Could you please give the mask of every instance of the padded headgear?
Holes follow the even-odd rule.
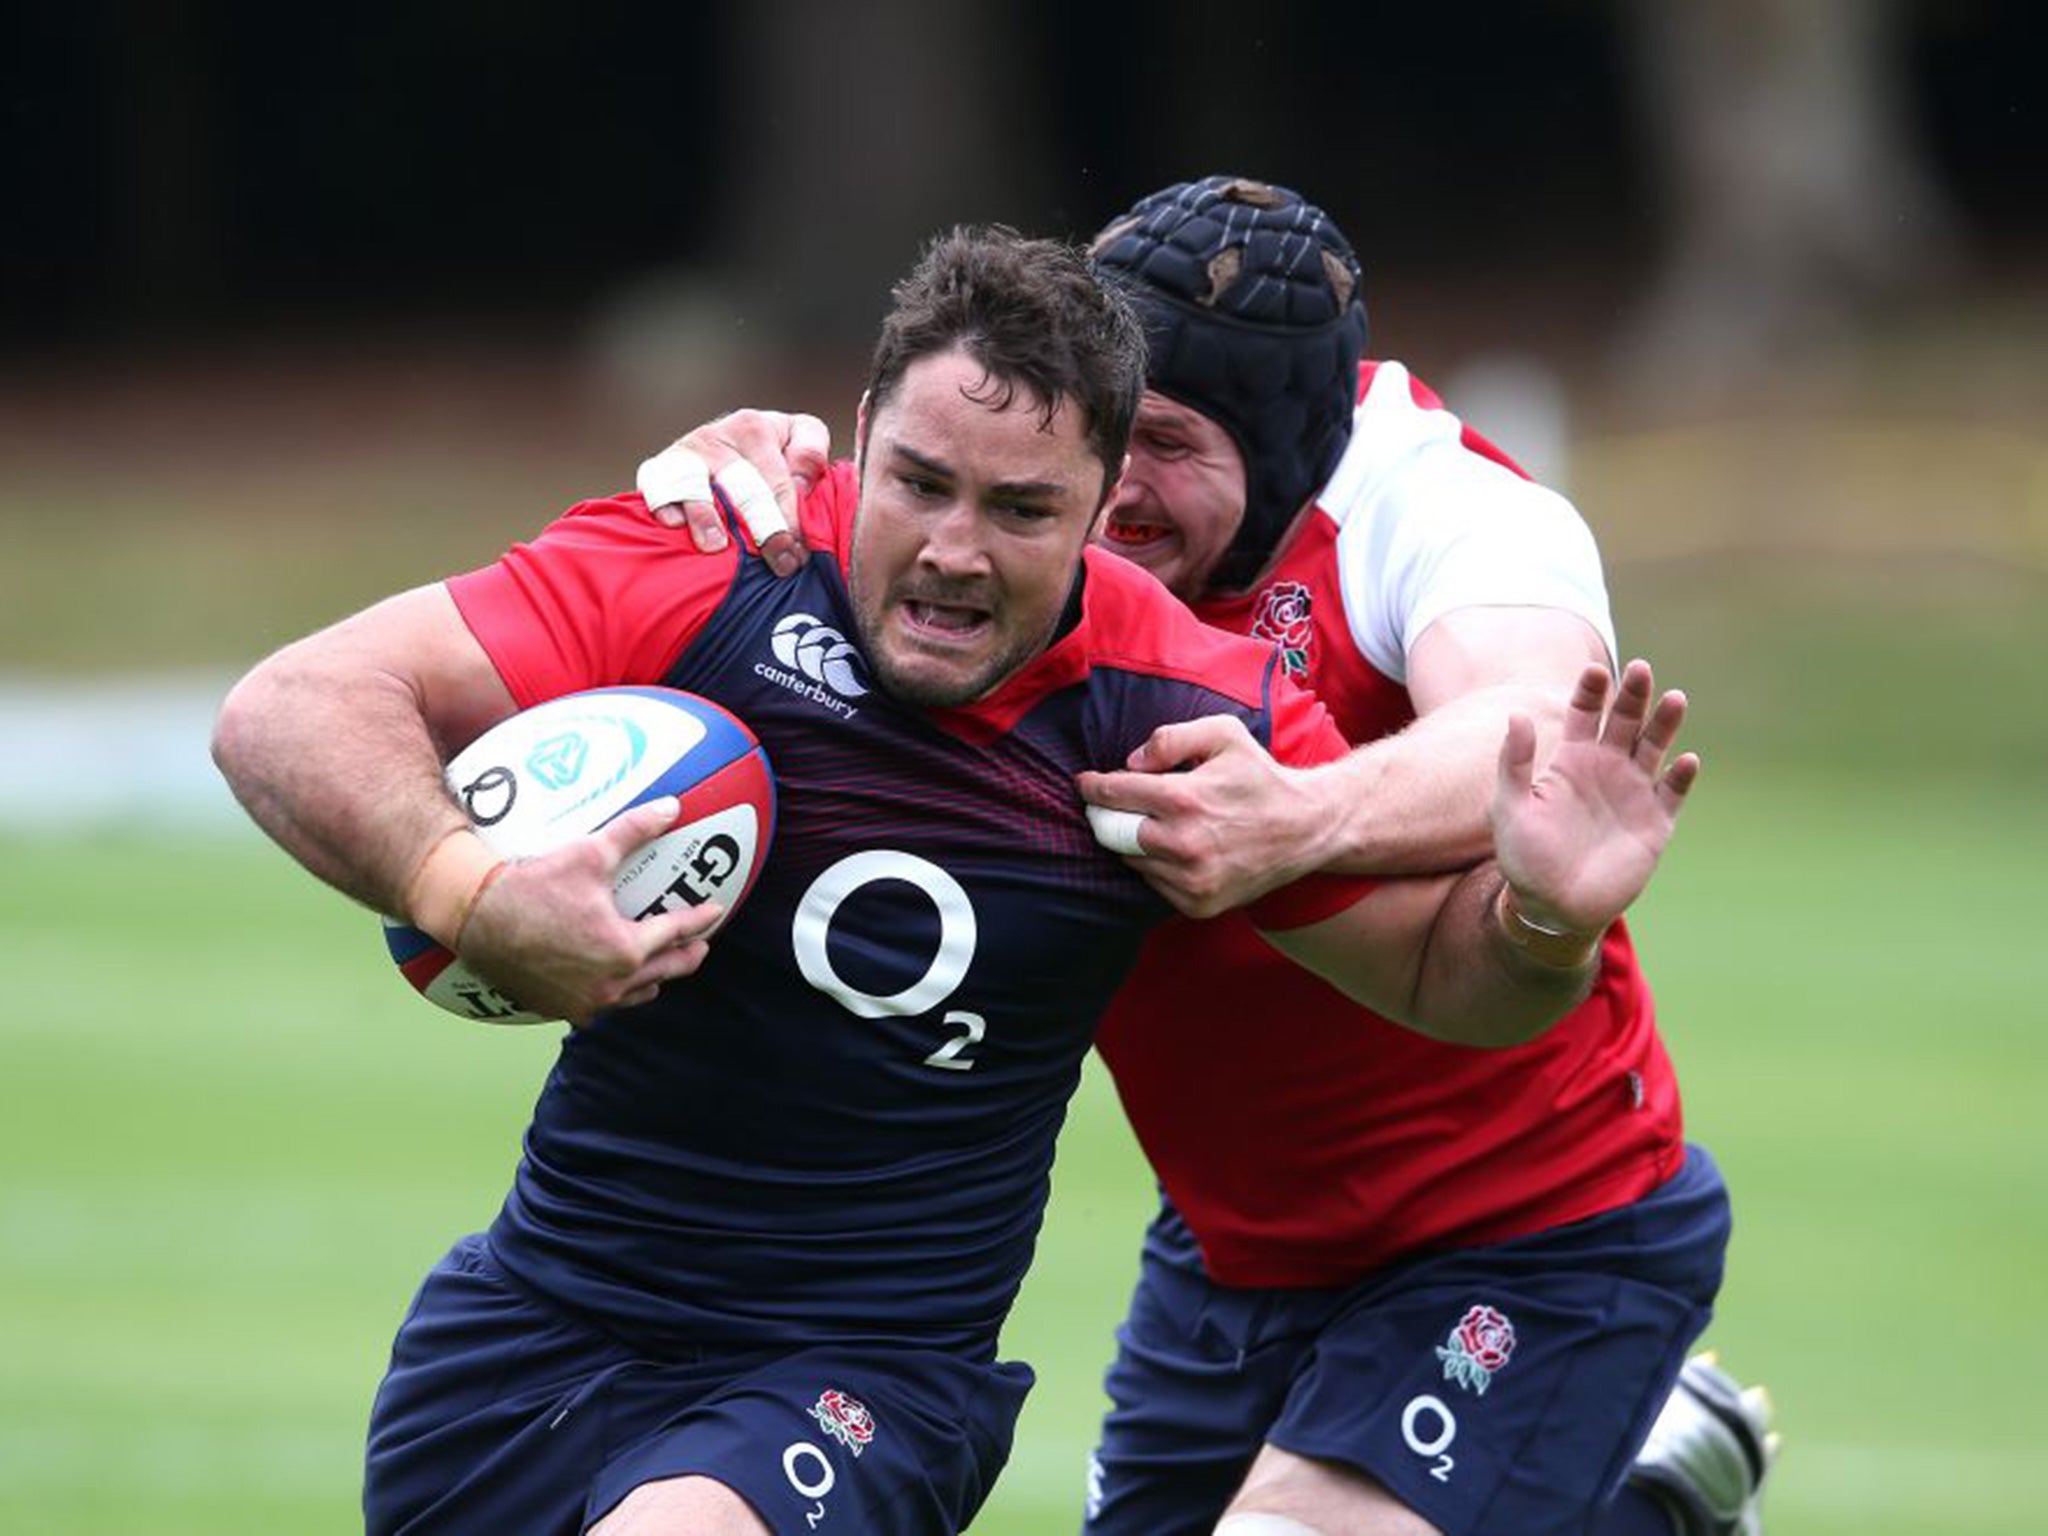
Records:
[[[1209,581],[1212,587],[1234,591],[1251,583],[1297,515],[1333,471],[1348,439],[1367,329],[1359,264],[1348,242],[1327,214],[1289,189],[1236,177],[1213,176],[1153,193],[1103,229],[1090,248],[1098,269],[1119,279],[1145,322],[1148,341],[1147,386],[1212,418],[1234,438],[1246,462],[1247,506],[1243,523]]]

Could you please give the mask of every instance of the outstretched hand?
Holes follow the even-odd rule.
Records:
[[[1688,708],[1684,693],[1668,690],[1652,702],[1654,681],[1649,662],[1629,661],[1609,709],[1612,681],[1605,667],[1589,666],[1582,672],[1566,712],[1559,747],[1540,775],[1534,774],[1535,730],[1527,718],[1513,718],[1502,747],[1491,815],[1498,863],[1524,916],[1542,927],[1592,935],[1605,929],[1644,890],[1667,844],[1684,801],[1700,770],[1698,755],[1688,752],[1664,765]]]
[[[713,493],[713,485],[737,514],[776,576],[793,575],[805,558],[799,513],[800,500],[827,471],[831,436],[823,420],[811,415],[742,409],[699,427],[641,465],[637,485],[657,521],[671,528],[687,527],[698,550],[712,554],[725,548],[729,539]]]
[[[619,868],[631,855],[676,824],[678,803],[671,796],[626,811],[595,832],[544,855],[509,863],[477,900],[460,939],[461,957],[479,974],[526,1009],[582,1027],[598,1012],[651,1002],[664,983],[695,972],[708,954],[708,935],[724,911],[712,902],[631,921],[617,912],[611,887]]]

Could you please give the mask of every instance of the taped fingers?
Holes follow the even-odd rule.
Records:
[[[1141,813],[1088,804],[1085,809],[1091,829],[1100,845],[1114,853],[1132,857],[1144,857],[1146,852],[1142,842],[1142,828],[1148,818]]]
[[[715,477],[718,492],[758,547],[775,535],[788,533],[789,528],[774,491],[760,471],[744,459],[738,459],[720,469]]]
[[[636,479],[637,486],[650,508],[693,502],[707,503],[712,500],[711,476],[706,460],[695,451],[678,443],[641,462]]]

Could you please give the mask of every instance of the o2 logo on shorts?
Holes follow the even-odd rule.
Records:
[[[1440,1482],[1448,1483],[1455,1465],[1454,1459],[1447,1453],[1458,1432],[1457,1418],[1443,1400],[1432,1394],[1424,1393],[1413,1398],[1404,1406],[1401,1417],[1401,1427],[1404,1443],[1418,1456],[1435,1459],[1429,1470],[1431,1476]]]
[[[813,1500],[813,1508],[805,1513],[807,1526],[814,1529],[828,1517],[824,1501],[836,1485],[836,1472],[827,1454],[812,1441],[800,1440],[787,1445],[781,1456],[785,1478],[801,1498]],[[845,1446],[857,1459],[875,1437],[876,1421],[865,1403],[835,1388],[826,1388],[808,1413],[832,1439]]]
[[[869,1019],[923,1014],[948,1000],[966,978],[978,945],[978,922],[971,899],[953,875],[931,861],[899,850],[869,850],[840,859],[820,874],[800,899],[792,926],[792,942],[799,968],[806,981],[858,1017]],[[827,939],[833,917],[854,892],[879,881],[900,881],[916,887],[934,904],[940,920],[939,944],[921,976],[912,985],[882,997],[858,989],[840,977],[827,952]],[[976,1062],[962,1053],[984,1039],[987,1021],[978,1013],[951,1009],[943,1021],[954,1032],[923,1060],[925,1065],[948,1071],[970,1071]]]
[[[811,1441],[794,1441],[782,1452],[782,1465],[787,1481],[800,1497],[814,1501],[814,1507],[805,1513],[806,1525],[814,1530],[828,1515],[824,1500],[836,1484],[836,1472],[825,1452]]]

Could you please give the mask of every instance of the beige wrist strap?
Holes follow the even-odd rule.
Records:
[[[489,849],[470,827],[453,828],[436,841],[422,858],[407,885],[404,905],[411,924],[451,950],[456,950],[478,901],[504,868],[506,861]]]
[[[1495,925],[1509,944],[1544,966],[1562,970],[1575,970],[1586,966],[1597,954],[1605,931],[1593,933],[1553,927],[1533,921],[1520,908],[1511,885],[1503,881],[1494,904]]]

